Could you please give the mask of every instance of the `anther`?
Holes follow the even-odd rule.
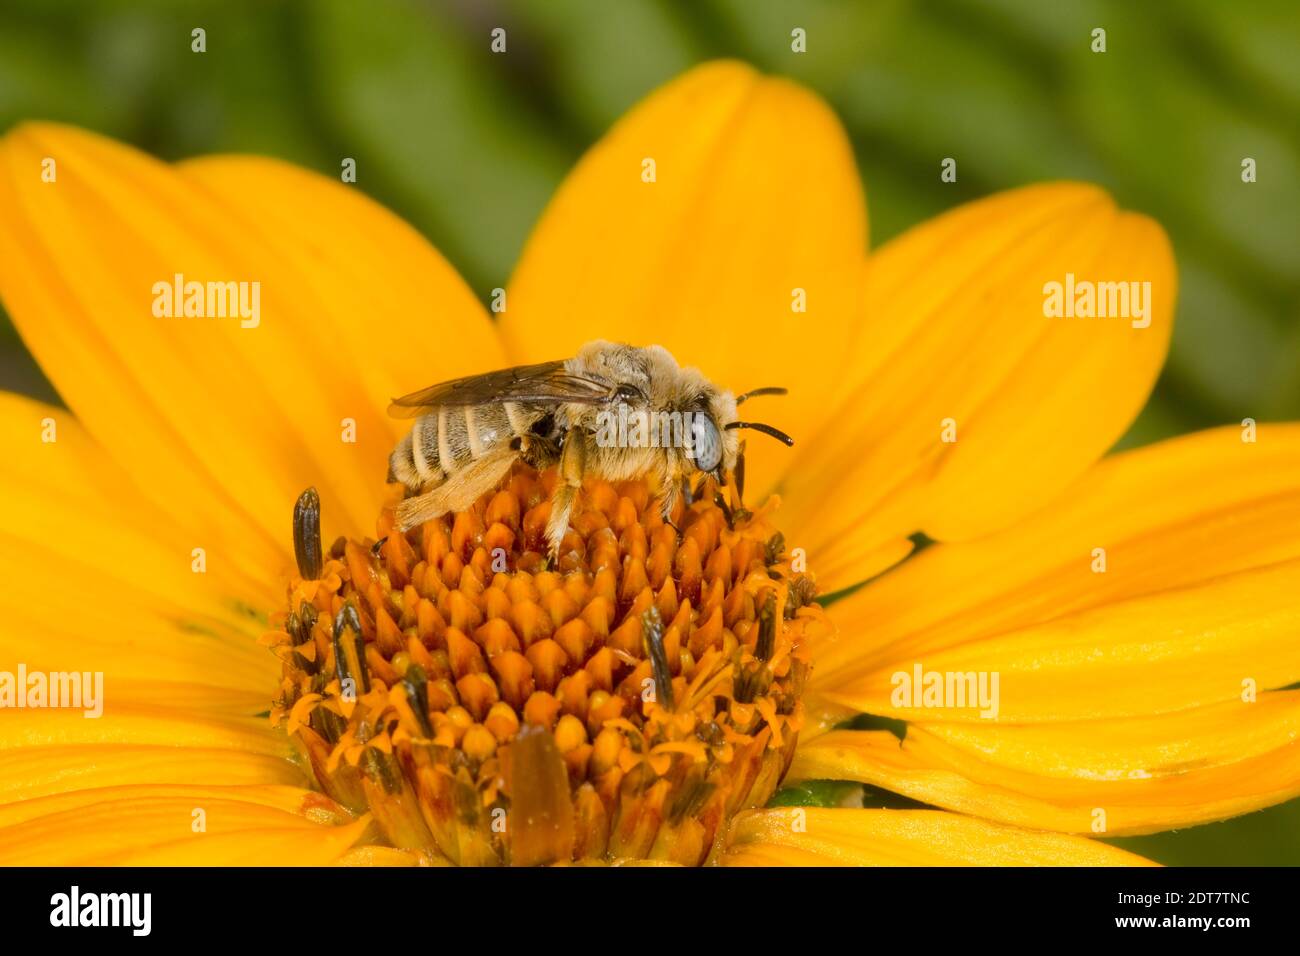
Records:
[[[294,648],[303,648],[302,652],[295,654],[295,665],[308,675],[316,675],[319,671],[321,662],[316,658],[314,647],[305,647],[312,641],[313,631],[319,615],[316,608],[307,601],[302,601],[298,611],[291,612],[286,623],[286,629],[290,636],[291,643]]]
[[[391,757],[386,756],[373,747],[366,747],[363,752],[364,770],[369,778],[380,783],[386,794],[397,794],[402,788],[402,782],[397,773],[397,769]]]
[[[353,669],[354,663],[357,672],[355,676],[363,693],[370,690],[368,671],[365,661],[365,643],[360,620],[355,606],[350,603],[345,603],[335,618],[333,637],[339,681],[354,676]],[[353,631],[354,637],[353,651],[355,655],[355,662],[349,660],[342,642],[343,632],[349,628]]]
[[[316,488],[310,487],[302,493],[295,504],[293,520],[293,535],[295,554],[298,570],[303,580],[319,580],[322,569],[322,546],[320,530],[320,501]]]
[[[304,644],[311,639],[313,630],[318,618],[318,612],[315,606],[304,600],[293,619],[297,622],[297,631],[290,630],[295,646]]]
[[[780,561],[785,549],[785,542],[784,535],[778,531],[773,534],[767,541],[765,545],[765,564],[769,566],[775,565]]]
[[[774,593],[769,593],[759,613],[759,633],[755,649],[755,657],[759,660],[764,662],[769,661],[775,648],[776,628],[776,599]]]
[[[651,664],[656,691],[656,700],[662,703],[669,710],[674,709],[674,704],[671,673],[664,645],[664,622],[657,607],[653,606],[642,614],[642,634],[646,652]]]
[[[787,598],[785,609],[785,619],[793,619],[800,608],[813,604],[816,600],[817,590],[815,581],[809,575],[798,575],[788,581]]]
[[[413,711],[425,737],[432,738],[434,733],[429,717],[427,677],[423,668],[417,664],[412,664],[407,667],[402,683]]]
[[[720,490],[714,494],[714,503],[722,512],[727,524],[729,530],[734,530],[735,525],[734,520],[734,514]]]

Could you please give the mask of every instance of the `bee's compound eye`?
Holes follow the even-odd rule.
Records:
[[[722,454],[722,440],[718,430],[710,415],[698,413],[691,417],[692,449],[695,467],[702,471],[712,471],[718,467]]]

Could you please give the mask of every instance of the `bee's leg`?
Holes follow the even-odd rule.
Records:
[[[745,450],[743,442],[739,449],[735,466],[733,472],[733,477],[736,489],[736,509],[740,511],[744,511],[743,497],[745,474],[745,461],[744,454]]]
[[[682,531],[672,520],[672,515],[683,490],[685,488],[689,500],[689,490],[686,485],[687,479],[684,475],[680,480],[673,478],[666,479],[661,483],[664,490],[663,496],[660,502],[660,509],[663,522],[674,529],[680,537]]]
[[[720,468],[715,474],[717,487],[714,498],[715,504],[723,511],[728,527],[734,529],[737,520],[747,519],[751,513],[744,507],[743,494],[745,473],[744,444],[742,443],[738,452],[736,463],[730,477],[735,489],[735,500],[734,507],[729,507],[724,493],[726,482]]]
[[[547,523],[546,534],[549,546],[548,552],[551,562],[558,560],[560,546],[568,529],[570,514],[584,475],[586,458],[586,435],[577,430],[571,430],[565,435],[560,455],[558,473],[559,481],[552,497],[551,512]]]
[[[527,436],[513,438],[510,447],[519,452],[521,461],[540,472],[559,463],[559,443],[553,437]]]
[[[466,510],[483,494],[490,490],[506,476],[518,453],[504,446],[479,457],[447,479],[414,497],[408,497],[399,504],[396,510],[396,529],[401,532],[447,513]]]
[[[689,476],[683,475],[680,481],[681,495],[688,509],[693,504],[698,495],[692,491]]]
[[[735,525],[735,518],[736,514],[728,504],[726,498],[721,491],[715,491],[714,502],[722,513],[729,529],[734,529]]]

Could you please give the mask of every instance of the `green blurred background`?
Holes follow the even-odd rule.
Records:
[[[1154,215],[1172,235],[1181,278],[1171,358],[1149,406],[1123,442],[1128,446],[1218,423],[1300,416],[1300,1],[1279,0],[535,0],[0,0],[0,131],[25,118],[59,119],[106,133],[168,159],[218,152],[253,152],[283,157],[336,177],[343,156],[357,159],[358,186],[422,229],[482,295],[505,281],[531,225],[570,165],[631,103],[694,63],[728,55],[798,79],[830,101],[850,132],[867,188],[873,247],[933,213],[991,192],[1037,180],[1079,178],[1102,184],[1125,206]],[[1117,842],[1169,864],[1300,864],[1300,800],[1283,807],[1194,830]],[[57,396],[0,312],[0,386],[57,401]],[[842,785],[784,793],[784,802],[842,800]],[[499,26],[508,31],[508,54],[491,54],[488,31]],[[957,157],[959,182],[939,182],[940,159]],[[807,30],[808,53],[789,50],[793,27]],[[207,30],[207,53],[190,52],[190,30]],[[1241,182],[1242,158],[1256,159],[1258,183]],[[1089,50],[1094,27],[1107,30],[1107,53]]]

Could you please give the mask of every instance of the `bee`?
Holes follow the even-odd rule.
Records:
[[[743,447],[736,430],[752,428],[792,445],[792,438],[770,425],[737,420],[737,406],[757,394],[785,394],[785,388],[765,387],[736,396],[712,383],[696,368],[681,368],[667,349],[593,341],[583,346],[574,358],[504,369],[441,383],[392,401],[389,415],[418,420],[390,455],[389,480],[401,481],[409,495],[397,508],[397,528],[401,532],[446,513],[463,510],[499,483],[518,460],[541,470],[555,466],[559,476],[546,529],[550,557],[557,558],[583,478],[591,476],[611,481],[648,477],[654,482],[662,515],[668,522],[680,497],[690,495],[690,479],[698,474],[711,475],[721,487],[727,474],[735,475],[738,492],[743,492]]]

